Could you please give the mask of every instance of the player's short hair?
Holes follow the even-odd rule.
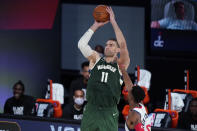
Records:
[[[132,97],[133,95],[134,100],[136,103],[140,103],[145,97],[145,93],[143,89],[139,86],[133,86],[133,89],[131,91]]]
[[[75,90],[74,91],[74,95],[75,97],[75,93],[78,91],[81,91],[83,94],[84,97],[85,93],[82,89],[77,89]]]
[[[18,85],[20,85],[22,87],[23,93],[25,91],[25,87],[22,81],[20,80],[14,84],[13,89]]]
[[[184,3],[180,1],[178,1],[173,4],[175,9],[177,9],[179,5],[184,5]]]
[[[120,47],[116,38],[111,38],[107,40],[110,40],[115,41],[118,48],[120,48]]]
[[[85,66],[89,66],[89,61],[86,61],[82,63],[81,66],[82,71]]]
[[[95,52],[96,50],[99,54],[100,53],[104,54],[104,49],[102,45],[96,45],[95,48]]]

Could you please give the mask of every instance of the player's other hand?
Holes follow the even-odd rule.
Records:
[[[94,23],[91,27],[91,28],[94,32],[99,28],[103,26],[109,22],[109,21],[104,22],[100,22],[94,21]]]
[[[98,27],[98,28],[103,26],[109,22],[110,21],[102,22],[97,22],[95,19],[94,25]]]
[[[111,23],[115,22],[115,16],[113,11],[111,7],[108,6],[106,9],[110,16],[110,21]]]

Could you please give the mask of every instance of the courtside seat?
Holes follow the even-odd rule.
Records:
[[[160,111],[162,112],[158,112],[150,113],[148,117],[148,118],[151,123],[152,128],[153,127],[164,128],[170,128],[172,124],[172,119],[169,113],[167,112]]]
[[[193,90],[188,90],[178,89],[174,89],[173,92],[183,92],[189,94],[190,94],[194,97],[192,98],[197,98],[197,91]]]
[[[157,109],[155,109],[154,112],[158,113],[158,112],[162,113],[163,112],[169,113],[171,117],[172,121],[171,122],[171,128],[176,128],[178,123],[178,120],[179,116],[177,111],[173,110]],[[166,122],[168,121],[163,120],[165,121],[161,121],[165,123]]]
[[[174,89],[173,92],[178,93],[181,97],[184,103],[184,106],[182,111],[185,112],[189,111],[188,110],[190,101],[194,98],[197,98],[197,91],[191,90],[176,89]]]
[[[60,102],[58,101],[53,100],[49,99],[38,99],[37,98],[36,103],[40,105],[39,107],[36,107],[36,110],[37,116],[46,116],[47,113],[48,117],[53,112],[53,117],[58,118],[62,117],[62,110]],[[51,107],[52,109],[53,107],[53,111],[52,111]],[[52,104],[52,107],[51,106]]]

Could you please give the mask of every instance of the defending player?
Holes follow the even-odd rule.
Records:
[[[141,102],[142,102],[145,96],[144,90],[140,87],[138,86],[134,86],[128,74],[125,69],[124,64],[119,63],[119,66],[122,73],[125,85],[128,91],[128,100],[130,107],[130,111],[127,119],[125,123],[125,130],[128,131],[135,129],[135,131],[151,131],[151,127],[149,122],[148,115],[144,106]]]

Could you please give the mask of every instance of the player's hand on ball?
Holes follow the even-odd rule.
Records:
[[[110,21],[102,22],[97,22],[95,19],[93,26],[92,24],[91,29],[95,32],[99,27],[103,26],[109,22]]]
[[[109,22],[110,21],[102,22],[97,22],[95,19],[94,25],[98,27],[98,28],[103,26]]]
[[[113,11],[111,7],[108,6],[106,9],[109,14],[110,14],[110,20],[111,24],[113,22],[115,22],[115,16]]]

